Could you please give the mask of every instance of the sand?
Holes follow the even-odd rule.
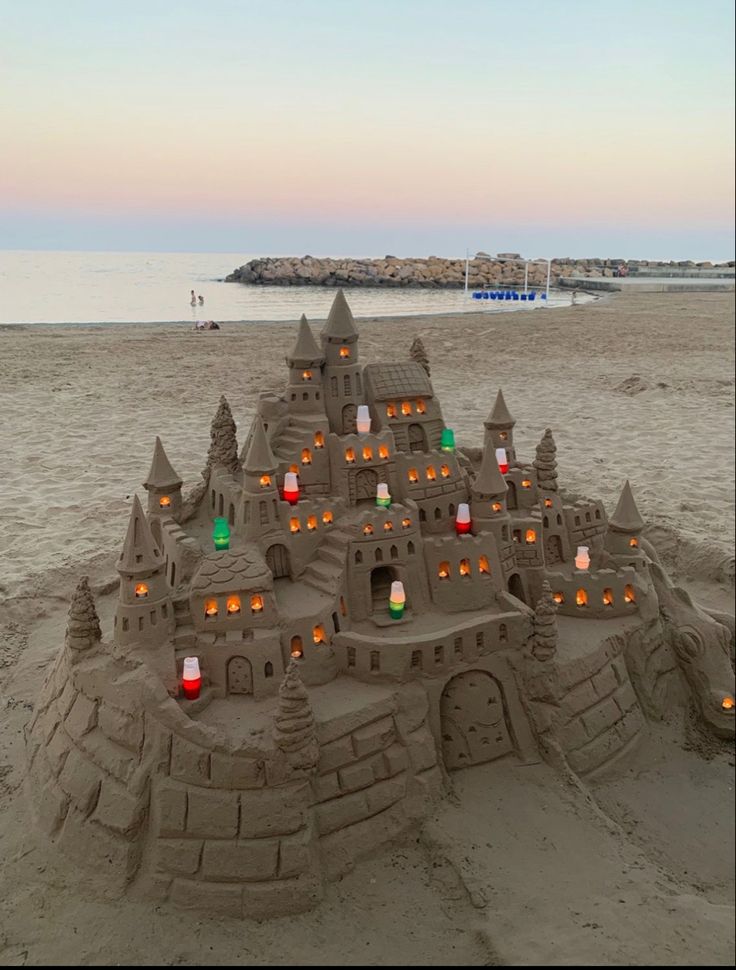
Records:
[[[197,480],[208,447],[209,425],[221,392],[228,396],[243,441],[260,389],[280,386],[285,376],[283,357],[296,332],[291,324],[229,325],[219,332],[196,334],[183,326],[142,324],[110,327],[11,327],[0,329],[0,453],[4,457],[0,519],[0,858],[0,964],[316,964],[339,965],[722,964],[733,962],[733,757],[726,746],[706,740],[681,711],[650,737],[634,759],[582,791],[566,786],[544,765],[520,767],[502,761],[453,776],[454,794],[423,829],[333,886],[318,912],[258,925],[187,916],[134,898],[108,899],[102,883],[65,865],[34,837],[23,792],[22,732],[49,660],[61,642],[68,597],[79,573],[89,570],[104,620],[114,609],[114,560],[123,536],[130,496],[146,475],[156,432],[187,485]],[[387,344],[404,353],[414,335],[420,333],[429,352],[435,389],[461,444],[481,444],[482,425],[500,385],[515,418],[518,450],[528,456],[547,425],[556,433],[560,478],[570,491],[600,496],[612,511],[624,478],[630,477],[640,510],[669,566],[709,604],[727,609],[733,593],[733,294],[620,294],[584,306],[492,316],[479,314],[360,321],[362,360],[385,356]]]

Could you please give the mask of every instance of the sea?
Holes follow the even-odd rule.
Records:
[[[216,321],[291,321],[305,313],[309,319],[325,319],[335,293],[330,288],[307,286],[265,286],[223,282],[225,276],[257,255],[240,253],[84,252],[22,251],[0,250],[0,324],[107,324],[116,323]],[[356,317],[404,315],[489,310],[499,312],[526,307],[527,303],[478,303],[458,290],[387,289],[359,287],[349,290],[349,302]],[[569,293],[552,291],[549,305],[567,305],[570,301]],[[204,306],[190,307],[190,290],[204,298]]]

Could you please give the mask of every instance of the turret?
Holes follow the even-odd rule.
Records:
[[[165,574],[165,564],[163,556],[156,543],[137,494],[134,498],[124,545],[116,567],[120,577],[119,601],[115,619],[115,639],[118,644],[123,645],[135,643],[150,647],[159,646],[165,642],[173,631],[173,607]]]
[[[286,395],[290,411],[300,413],[313,413],[324,414],[324,406],[322,374],[322,368],[325,358],[323,353],[317,345],[306,317],[302,315],[295,344],[286,358],[289,369],[289,384]]]
[[[181,510],[182,499],[181,494],[182,480],[170,464],[159,436],[156,436],[152,463],[146,481],[142,484],[148,493],[148,514],[169,515],[177,519]]]
[[[494,534],[498,547],[510,542],[510,517],[508,513],[506,500],[507,484],[499,468],[494,448],[485,447],[480,468],[471,486],[470,493],[471,518],[477,531],[489,531]]]
[[[279,514],[279,497],[276,476],[277,464],[270,447],[262,419],[257,415],[254,420],[250,436],[250,444],[245,458],[242,506],[238,522],[242,523],[246,538],[255,539],[267,534],[281,533]]]
[[[93,597],[88,582],[88,576],[82,576],[72,596],[68,618],[65,641],[71,661],[75,663],[94,652],[101,639],[101,628]]]
[[[505,448],[509,463],[515,462],[516,455],[513,443],[513,428],[516,422],[508,410],[501,390],[499,389],[494,405],[488,417],[484,423],[485,430],[484,447],[495,452],[496,448]]]
[[[356,425],[357,406],[363,402],[362,372],[358,362],[358,334],[353,317],[342,290],[338,290],[321,336],[325,360],[323,376],[325,407],[332,431],[338,434],[355,433]]]
[[[627,479],[622,490],[615,512],[608,522],[608,530],[605,537],[604,548],[614,556],[629,558],[633,556],[640,556],[640,542],[641,532],[645,524],[637,508],[628,479]]]
[[[211,441],[207,459],[207,468],[211,471],[218,468],[225,468],[231,475],[236,475],[240,469],[237,445],[236,427],[229,404],[225,395],[221,395],[219,405],[211,425],[210,435]]]

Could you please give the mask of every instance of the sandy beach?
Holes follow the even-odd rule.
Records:
[[[23,730],[48,664],[62,641],[68,597],[79,575],[89,572],[104,624],[114,611],[115,567],[133,492],[141,492],[157,433],[187,487],[197,481],[208,449],[210,423],[221,393],[227,395],[243,442],[261,389],[281,387],[296,324],[229,324],[217,332],[196,334],[187,325],[19,326],[0,328],[0,448],[4,468],[0,524],[0,853],[7,862],[0,876],[0,965],[68,963],[95,964],[509,965],[550,964],[728,965],[733,961],[733,755],[725,745],[705,739],[683,711],[655,731],[632,760],[585,790],[568,787],[546,766],[489,765],[453,776],[454,793],[420,831],[331,886],[324,904],[312,914],[260,924],[191,917],[134,897],[118,901],[92,879],[69,868],[35,838],[24,793]],[[610,513],[628,476],[650,535],[674,575],[711,606],[732,610],[734,577],[733,294],[626,294],[575,307],[501,315],[469,314],[359,320],[361,360],[406,356],[413,336],[420,334],[429,353],[434,388],[460,445],[480,445],[484,421],[500,386],[516,423],[519,453],[529,457],[547,426],[555,431],[561,484],[570,493],[601,497]]]

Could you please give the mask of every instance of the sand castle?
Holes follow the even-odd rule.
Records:
[[[283,394],[263,393],[242,453],[228,402],[220,399],[202,480],[186,495],[158,437],[146,481],[147,509],[135,496],[119,561],[119,600],[112,629],[102,631],[87,579],[81,580],[72,598],[67,633],[27,730],[30,795],[40,826],[62,851],[124,887],[134,886],[185,907],[256,917],[302,912],[318,903],[326,883],[421,820],[446,790],[451,771],[500,758],[549,762],[570,778],[585,777],[628,755],[651,723],[690,703],[716,735],[734,734],[734,705],[728,617],[705,612],[671,582],[643,533],[644,524],[628,482],[610,519],[599,501],[567,501],[559,490],[554,437],[546,429],[531,462],[516,455],[513,418],[499,389],[484,425],[484,449],[457,448],[431,384],[426,350],[415,343],[410,357],[362,365],[355,322],[342,292],[338,292],[318,343],[304,317],[287,360],[288,378]],[[185,658],[196,677],[183,684]]]

